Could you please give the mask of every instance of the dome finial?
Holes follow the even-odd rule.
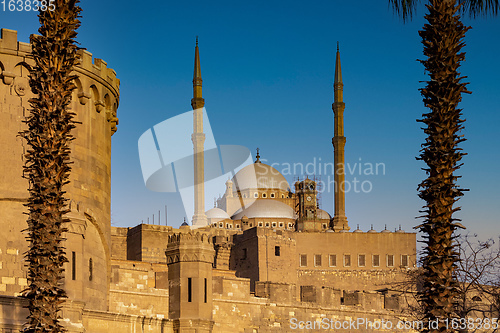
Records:
[[[256,159],[255,163],[261,163],[260,159],[260,155],[259,153],[260,149],[259,148],[255,149],[257,150]]]

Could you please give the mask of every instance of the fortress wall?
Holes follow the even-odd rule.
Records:
[[[130,260],[134,260],[155,263],[166,263],[166,257],[165,253],[168,241],[168,236],[172,234],[172,226],[167,226],[144,224],[140,224],[135,227],[129,229],[127,236],[127,258]]]
[[[115,313],[144,316],[162,319],[163,318],[168,318],[168,270],[166,264],[154,264],[130,261],[113,260],[112,263],[110,292],[109,299],[109,311]]]
[[[120,227],[111,227],[111,259],[127,260],[127,238],[128,228]]]
[[[72,274],[72,266],[76,268],[76,280],[66,274],[65,284],[69,297],[86,302],[95,309],[104,310],[108,304],[106,300],[109,281],[106,277],[110,268],[110,191],[111,135],[115,132],[118,121],[115,113],[119,103],[119,82],[114,71],[108,68],[105,62],[99,59],[93,59],[91,53],[81,50],[79,63],[75,70],[78,77],[70,108],[76,113],[75,120],[80,122],[73,132],[76,139],[71,143],[72,171],[70,175],[70,183],[65,187],[70,204],[71,213],[67,215],[71,220],[67,227],[71,230],[65,236],[67,240],[65,244],[70,263],[65,266],[67,274]],[[17,41],[17,31],[2,29],[0,41],[0,120],[2,127],[0,134],[0,229],[7,231],[0,236],[0,295],[15,295],[23,289],[26,276],[23,257],[28,245],[21,231],[27,227],[23,205],[28,197],[27,180],[22,178],[25,152],[27,148],[18,133],[26,127],[22,122],[31,109],[27,99],[33,97],[28,82],[29,68],[35,64],[31,56],[31,44]],[[95,273],[91,282],[89,278],[90,269]],[[74,266],[72,252],[77,253]],[[88,261],[92,258],[92,270]],[[82,290],[90,291],[83,295]]]

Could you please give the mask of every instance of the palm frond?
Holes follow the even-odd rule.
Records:
[[[475,18],[477,16],[481,15],[485,16],[488,14],[494,16],[498,15],[498,13],[500,6],[499,0],[459,0],[459,4],[461,5],[461,11],[464,13],[468,13],[471,18]]]
[[[405,22],[412,19],[413,15],[416,11],[416,7],[420,0],[389,0],[389,4],[393,9],[395,13],[401,16],[404,22]]]

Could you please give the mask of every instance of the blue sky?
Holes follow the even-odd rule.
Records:
[[[195,36],[199,37],[205,104],[217,144],[244,145],[253,151],[259,146],[263,160],[283,166],[296,163],[332,162],[333,113],[331,109],[336,42],[340,42],[344,85],[346,153],[346,161],[353,168],[363,163],[362,174],[356,173],[346,176],[349,181],[369,182],[372,191],[346,194],[346,213],[351,227],[368,230],[372,224],[375,230],[393,229],[399,226],[408,231],[420,222],[415,219],[423,203],[417,196],[416,186],[425,176],[422,163],[415,160],[425,136],[416,121],[425,111],[418,89],[425,78],[423,67],[417,60],[422,58],[422,48],[417,31],[423,26],[424,7],[420,7],[413,21],[404,24],[383,1],[298,1],[258,1],[248,2],[226,1],[150,1],[84,1],[78,41],[94,55],[106,61],[121,80],[118,132],[113,136],[112,173],[112,225],[133,226],[155,215],[161,210],[164,224],[164,204],[169,206],[168,225],[179,226],[184,218],[178,194],[149,192],[144,186],[138,157],[137,140],[142,133],[161,121],[190,110]],[[498,236],[500,178],[498,172],[500,161],[498,127],[500,120],[500,67],[498,63],[500,18],[481,17],[464,21],[473,27],[466,35],[466,59],[461,70],[473,94],[464,96],[461,105],[466,120],[464,134],[467,140],[461,147],[469,154],[463,159],[460,185],[470,189],[459,202],[463,209],[458,215],[471,233],[479,233],[483,238]],[[29,41],[29,34],[37,32],[38,23],[35,13],[0,12],[0,27],[18,30],[20,41]],[[364,175],[366,163],[384,163],[386,172],[376,175]],[[331,213],[333,209],[332,192],[322,194],[321,207]],[[303,174],[286,175],[290,183]]]

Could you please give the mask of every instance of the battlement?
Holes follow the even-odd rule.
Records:
[[[169,245],[177,243],[179,244],[184,243],[184,244],[189,243],[189,244],[202,243],[206,243],[212,245],[212,238],[207,233],[194,231],[195,230],[188,230],[190,231],[176,233],[169,235],[168,240]]]
[[[115,96],[119,97],[119,89],[120,81],[116,76],[116,72],[112,69],[107,67],[107,63],[101,59],[97,58],[93,58],[92,53],[82,49],[77,52],[80,58],[80,60],[77,66],[77,71],[82,72],[87,75],[89,75],[93,78],[108,86]],[[3,28],[1,29],[0,46],[0,53],[31,58],[31,54],[32,48],[31,43],[22,42],[17,40],[17,31]],[[7,70],[7,68],[0,63],[0,68],[2,71]]]

